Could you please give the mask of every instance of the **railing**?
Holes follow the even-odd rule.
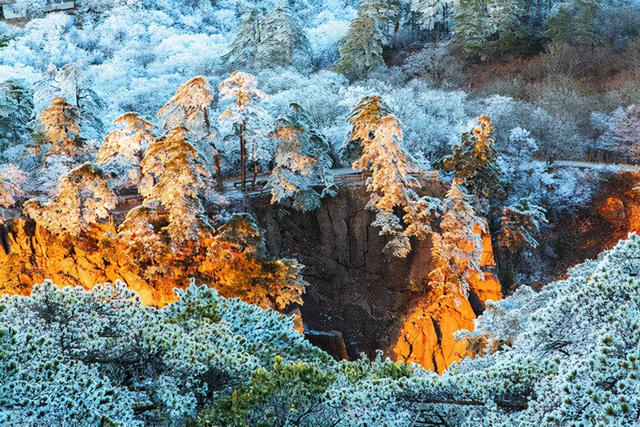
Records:
[[[621,164],[638,165],[639,163],[638,158],[627,154],[623,154],[619,152],[612,150],[593,148],[588,148],[584,151],[588,161],[596,163],[617,164]]]
[[[123,189],[119,192],[118,203],[115,212],[122,213],[126,212],[142,204],[143,198],[138,192],[136,187],[131,187]],[[346,186],[351,185],[364,185],[369,174],[354,170],[352,171],[343,169],[341,170],[333,170],[332,174],[336,185]],[[245,180],[245,185],[246,189],[243,195],[249,198],[256,198],[264,196],[270,193],[270,189],[266,187],[268,174],[265,174],[257,176],[255,188],[253,185],[253,177],[250,177]],[[439,175],[438,171],[422,171],[409,174],[422,183],[429,182],[439,182]],[[225,192],[240,190],[242,181],[238,179],[228,180],[224,183]]]

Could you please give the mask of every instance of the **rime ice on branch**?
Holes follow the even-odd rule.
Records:
[[[354,141],[359,142],[362,154],[353,163],[353,168],[372,174],[366,180],[367,188],[371,195],[368,208],[376,212],[376,218],[372,225],[382,228],[380,234],[392,237],[384,249],[387,254],[401,257],[405,257],[411,250],[410,236],[423,240],[432,233],[431,222],[433,215],[440,210],[439,200],[429,197],[421,197],[415,192],[421,185],[410,173],[416,162],[407,152],[402,145],[403,134],[401,122],[392,114],[382,100],[376,96],[364,97],[355,108],[349,118],[352,129],[345,146],[349,148]],[[395,208],[401,208],[403,212],[402,221],[395,213]]]
[[[318,208],[323,197],[327,195],[334,196],[335,192],[331,189],[333,182],[330,172],[332,160],[329,155],[330,147],[326,137],[317,129],[308,113],[299,104],[291,104],[289,114],[276,120],[274,130],[271,135],[278,143],[275,158],[275,165],[268,183],[272,196],[271,203],[282,203],[289,200],[294,208],[303,211],[309,211]]]

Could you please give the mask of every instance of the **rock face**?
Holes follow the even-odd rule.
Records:
[[[385,259],[382,251],[386,241],[379,233],[379,229],[369,225],[373,220],[373,213],[367,210],[368,194],[362,186],[341,187],[336,197],[325,201],[316,212],[302,213],[269,205],[268,200],[260,200],[254,203],[253,208],[261,226],[266,229],[266,239],[275,256],[297,258],[304,266],[303,275],[310,284],[304,297],[304,304],[301,309],[306,330],[342,334],[349,358],[357,358],[361,352],[373,356],[379,348],[388,355],[401,360],[417,362],[428,368],[440,371],[466,354],[466,342],[454,342],[453,331],[473,328],[473,322],[486,300],[502,298],[500,284],[492,273],[487,273],[484,278],[473,277],[471,297],[444,297],[427,288],[424,280],[431,269],[431,241],[414,241],[412,253],[405,259]],[[483,264],[488,268],[494,265],[490,239],[486,237]],[[430,188],[431,195],[442,196],[443,188]]]
[[[483,236],[484,249],[481,265],[485,271],[482,275],[475,273],[470,276],[470,289],[468,297],[461,295],[444,295],[441,290],[432,289],[405,317],[400,331],[391,352],[395,359],[419,364],[426,368],[440,372],[447,368],[451,363],[459,361],[469,354],[468,342],[454,339],[454,333],[463,329],[472,331],[476,317],[484,310],[484,301],[502,299],[501,285],[491,270],[495,266],[490,236]]]
[[[163,306],[178,299],[174,289],[187,287],[193,278],[197,283],[215,287],[222,296],[240,298],[246,302],[266,308],[286,310],[291,302],[301,303],[300,295],[304,289],[298,263],[293,260],[272,259],[264,249],[260,231],[246,215],[236,215],[218,228],[216,234],[208,233],[196,244],[191,240],[176,250],[164,241],[161,249],[154,248],[156,258],[152,263],[144,261],[144,254],[127,252],[127,246],[115,237],[114,223],[97,224],[77,238],[53,234],[32,220],[16,219],[0,226],[0,294],[29,294],[33,285],[50,278],[57,286],[80,286],[90,289],[97,284],[119,280],[126,282],[131,289],[137,292],[145,305]]]
[[[87,241],[84,246],[76,242],[72,244],[49,233],[44,227],[19,219],[11,224],[9,229],[4,229],[2,233],[3,247],[0,251],[0,294],[29,294],[33,285],[49,279],[58,284],[91,288],[97,284],[119,280],[125,281],[131,289],[137,292],[144,304],[160,306],[165,305],[175,300],[176,296],[172,290],[177,284],[168,282],[163,286],[150,287],[148,282],[127,267],[126,261],[108,246],[99,247],[94,245],[92,241]],[[108,232],[106,224],[104,232]]]
[[[584,186],[593,186],[596,190],[590,202],[581,207],[568,209],[563,206],[551,206],[546,214],[550,224],[544,228],[544,234],[537,239],[541,244],[526,257],[512,258],[509,253],[500,247],[496,247],[496,257],[500,266],[500,279],[505,289],[510,289],[513,282],[541,287],[545,284],[566,276],[566,270],[589,259],[594,259],[601,253],[615,246],[619,240],[626,239],[630,232],[640,232],[640,192],[635,189],[640,181],[640,174],[602,172],[597,175],[597,180],[585,182]],[[513,279],[517,275],[519,280]]]
[[[306,266],[302,274],[310,284],[304,297],[304,304],[300,309],[307,337],[337,358],[358,358],[361,352],[373,357],[378,349],[399,360],[417,362],[430,369],[440,371],[467,354],[466,343],[454,341],[453,332],[462,329],[472,329],[475,317],[482,311],[484,300],[501,298],[500,285],[491,272],[472,277],[470,296],[446,296],[428,288],[424,280],[431,268],[431,241],[414,241],[412,253],[405,259],[386,259],[382,251],[387,241],[379,235],[379,228],[369,226],[374,215],[366,209],[368,194],[362,186],[352,185],[340,188],[337,197],[327,200],[314,212],[302,213],[270,205],[267,199],[254,200],[252,210],[265,231],[270,253],[278,258],[296,258]],[[53,235],[31,221],[16,219],[0,232],[0,293],[28,294],[33,284],[51,278],[55,283],[91,287],[99,283],[123,280],[140,295],[145,304],[162,306],[176,299],[173,288],[187,286],[189,277],[196,277],[200,283],[209,283],[206,278],[214,277],[218,284],[229,274],[204,275],[213,259],[188,258],[189,270],[175,266],[150,278],[140,274],[108,238],[71,241]],[[235,278],[219,289],[224,296],[237,296],[254,304],[266,298],[251,285],[253,296],[234,279],[246,277],[247,272],[241,268]],[[489,271],[494,264],[490,238],[486,237],[483,264]],[[101,236],[113,234],[113,224],[104,224],[95,232]],[[426,190],[432,195],[443,196],[444,188],[434,187]]]

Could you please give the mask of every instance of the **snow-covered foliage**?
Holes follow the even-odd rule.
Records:
[[[347,148],[352,141],[360,144],[361,156],[352,163],[353,168],[371,175],[366,181],[367,191],[371,194],[367,208],[376,212],[376,220],[371,224],[381,228],[380,234],[391,237],[384,250],[387,254],[405,258],[411,250],[410,236],[425,240],[431,232],[432,215],[440,209],[439,200],[426,196],[421,198],[417,192],[421,184],[410,174],[418,168],[416,162],[403,146],[402,123],[388,109],[378,96],[364,97],[353,111],[349,119],[353,129],[347,139]],[[403,210],[402,223],[395,211],[397,207]]]
[[[105,137],[104,141],[97,154],[97,162],[106,170],[117,177],[120,187],[127,187],[139,185],[141,178],[140,162],[147,147],[157,139],[154,133],[156,126],[132,112],[128,112],[114,120],[113,124],[121,128],[112,131]]]
[[[246,185],[246,160],[252,160],[254,168],[254,185],[260,162],[269,161],[273,155],[273,145],[268,135],[270,126],[270,116],[261,104],[270,97],[257,88],[257,78],[251,74],[235,71],[230,76],[219,84],[219,92],[221,99],[230,101],[219,117],[222,132],[223,145],[227,151],[238,141],[240,151],[240,169],[241,187],[244,192]]]
[[[499,302],[490,303],[487,312],[476,321],[476,331],[466,336],[484,343],[486,349],[493,352],[455,365],[438,381],[428,377],[409,386],[410,393],[423,411],[431,417],[442,414],[450,425],[474,425],[480,420],[487,425],[635,425],[638,411],[638,379],[639,301],[640,239],[633,234],[610,251],[571,270],[568,279],[548,285],[539,294],[527,287],[520,288],[515,294]]]
[[[468,290],[468,277],[471,272],[481,272],[479,264],[483,249],[482,234],[488,232],[486,221],[477,215],[471,203],[471,196],[466,194],[458,181],[454,180],[442,204],[443,210],[438,233],[433,233],[432,246],[432,256],[434,260],[434,268],[429,274],[429,281],[431,285],[465,294]]]
[[[197,425],[280,425],[298,419],[298,425],[319,426],[328,423],[347,426],[409,425],[412,413],[397,407],[396,401],[402,391],[401,383],[413,375],[413,368],[383,359],[336,362],[328,355],[313,346],[294,330],[292,321],[273,311],[266,311],[238,300],[222,298],[211,288],[192,285],[184,291],[178,291],[179,300],[163,309],[142,306],[137,296],[122,284],[98,286],[88,292],[78,287],[59,289],[49,282],[34,288],[31,297],[5,297],[0,308],[0,372],[4,381],[0,384],[0,423],[10,423],[63,425],[108,422],[117,425],[183,425],[197,417]]]
[[[277,203],[290,202],[294,208],[303,211],[309,211],[319,208],[322,197],[335,195],[333,188],[333,179],[330,172],[332,161],[330,154],[331,149],[325,136],[318,130],[308,113],[300,105],[293,103],[290,107],[289,114],[276,120],[272,137],[278,141],[275,157],[275,165],[267,185],[271,190],[271,203]]]
[[[230,394],[233,387],[248,380],[257,368],[270,366],[274,353],[287,362],[330,363],[328,356],[316,349],[294,330],[292,321],[273,311],[266,311],[238,300],[221,298],[213,289],[193,285],[184,291],[178,291],[178,301],[162,309],[143,307],[137,296],[122,284],[99,286],[88,292],[80,288],[58,289],[50,283],[34,287],[31,297],[5,297],[0,304],[0,392],[0,424],[57,425],[110,423],[114,425],[182,425],[202,407]]]
[[[90,164],[84,164],[70,171],[61,181],[57,189],[57,193],[52,199],[43,204],[39,201],[34,199],[25,202],[24,212],[53,233],[76,236],[88,231],[100,220],[106,220],[109,215],[109,211],[115,209],[117,198],[109,184],[108,179],[100,169]]]

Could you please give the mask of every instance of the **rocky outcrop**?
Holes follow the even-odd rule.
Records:
[[[489,300],[497,300],[502,298],[501,285],[491,270],[495,265],[490,236],[483,236],[484,249],[480,267],[486,270],[483,274],[472,273],[469,279],[470,284],[469,295],[465,297],[460,294],[444,294],[440,289],[431,289],[404,318],[397,338],[391,352],[395,359],[419,364],[426,368],[441,372],[454,362],[459,361],[469,354],[468,342],[455,340],[454,333],[460,330],[473,330],[476,317],[484,310],[484,303]]]
[[[432,266],[430,240],[414,241],[412,253],[406,259],[384,258],[383,249],[387,242],[371,224],[374,214],[365,208],[369,197],[362,185],[342,186],[336,197],[326,200],[315,212],[303,213],[271,205],[267,198],[254,200],[251,207],[262,228],[271,254],[278,258],[295,258],[305,265],[304,278],[309,282],[302,307],[294,313],[297,320],[304,319],[297,326],[310,340],[328,351],[337,358],[357,358],[362,352],[372,357],[378,349],[399,360],[417,362],[428,368],[439,371],[466,355],[466,343],[454,341],[453,332],[462,329],[470,329],[485,300],[501,298],[500,285],[491,271],[471,277],[471,291],[468,297],[445,295],[427,287],[425,279]],[[275,271],[267,261],[249,263],[233,244],[221,256],[207,257],[196,252],[181,259],[167,258],[162,262],[163,270],[152,276],[136,267],[136,261],[125,256],[112,237],[115,233],[113,224],[99,224],[92,236],[72,240],[53,235],[32,221],[13,219],[0,233],[2,244],[0,251],[0,293],[28,294],[33,284],[48,278],[61,285],[78,285],[89,288],[99,283],[123,280],[140,295],[145,304],[161,306],[175,300],[174,288],[187,286],[190,277],[196,277],[199,283],[214,284],[224,296],[235,296],[258,304],[269,299],[270,288],[262,289],[258,286]],[[490,239],[486,237],[483,264],[489,271],[494,264]],[[444,188],[434,185],[427,189],[430,195],[443,196]],[[250,270],[256,275],[255,280],[247,280]],[[231,264],[232,270],[224,271]]]
[[[44,227],[21,219],[12,221],[1,233],[5,244],[0,252],[0,294],[29,294],[33,285],[48,279],[57,284],[90,288],[97,284],[119,280],[125,281],[132,290],[136,291],[145,304],[158,306],[165,305],[175,300],[176,296],[172,289],[178,285],[169,279],[150,287],[148,281],[131,269],[128,260],[117,253],[112,246],[106,244],[98,246],[93,239],[75,241],[71,245],[68,239],[61,238],[51,234]],[[108,233],[113,225],[105,224],[98,232]]]
[[[431,255],[431,244],[429,240],[412,242],[413,250],[406,259],[386,259],[382,252],[387,240],[379,235],[379,229],[371,226],[374,214],[367,210],[368,194],[362,186],[341,187],[336,198],[326,200],[316,212],[302,213],[270,205],[267,200],[258,200],[252,205],[261,226],[266,229],[266,237],[270,248],[276,256],[297,258],[305,267],[302,274],[310,284],[303,298],[302,314],[306,331],[324,331],[333,335],[342,334],[349,358],[357,358],[361,352],[373,356],[379,348],[388,355],[401,360],[417,362],[430,369],[441,370],[466,354],[466,343],[454,341],[453,333],[460,329],[472,329],[474,320],[483,307],[484,300],[501,298],[500,285],[492,272],[472,278],[472,291],[469,298],[459,295],[455,299],[427,289],[425,279],[432,266]],[[489,270],[494,264],[490,238],[486,236],[483,263]],[[442,196],[444,188],[433,187],[428,190],[433,196]]]
[[[587,260],[596,258],[600,253],[613,247],[620,239],[626,239],[630,232],[640,232],[640,192],[636,189],[640,182],[640,174],[619,173],[603,170],[583,184],[594,188],[594,196],[583,206],[550,206],[547,213],[549,224],[543,228],[543,234],[537,237],[540,245],[525,256],[513,255],[503,248],[496,247],[496,255],[500,269],[500,280],[506,290],[510,290],[515,285],[528,284],[538,288],[565,276],[568,269]]]
[[[145,260],[143,254],[127,252],[128,243],[116,238],[115,225],[111,222],[96,225],[78,237],[53,234],[32,220],[14,219],[0,229],[2,245],[0,252],[0,294],[29,294],[33,285],[49,279],[58,286],[81,286],[89,289],[97,284],[122,280],[139,295],[145,305],[163,306],[178,299],[174,289],[188,286],[191,280],[214,287],[225,297],[236,297],[265,308],[287,309],[292,301],[298,303],[304,287],[299,273],[300,268],[295,260],[272,259],[264,249],[260,231],[246,215],[237,215],[217,229],[216,234],[208,233],[197,242],[189,241],[176,250],[167,243],[155,250],[153,263]],[[146,244],[143,238],[140,245]]]

